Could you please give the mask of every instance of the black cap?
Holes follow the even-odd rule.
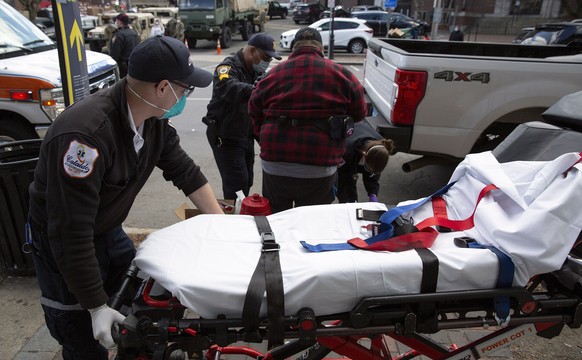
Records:
[[[269,56],[278,60],[280,60],[283,58],[274,50],[275,44],[275,40],[270,36],[264,33],[256,33],[249,39],[248,44],[262,50]]]
[[[294,42],[302,41],[307,40],[316,41],[323,44],[321,34],[316,29],[309,27],[304,27],[297,32],[294,39]]]
[[[197,67],[193,66],[188,48],[180,41],[172,37],[159,35],[154,37],[148,38],[136,46],[130,55],[128,63],[128,75],[138,80],[155,83],[165,80],[174,81],[179,81],[188,85],[199,87],[207,87],[212,81],[212,73]]]
[[[120,20],[124,25],[128,25],[129,23],[129,18],[127,14],[125,13],[119,13],[121,14],[117,15],[115,19],[118,20]]]

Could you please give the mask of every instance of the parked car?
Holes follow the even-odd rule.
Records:
[[[349,12],[340,5],[339,5],[334,8],[334,17],[349,17]],[[323,12],[323,14],[322,18],[329,18],[331,15],[331,10],[328,9]]]
[[[271,18],[276,17],[281,17],[279,18],[284,19],[287,17],[288,13],[288,8],[283,6],[277,1],[270,1],[268,7],[267,15]]]
[[[88,15],[82,16],[84,15],[81,16],[82,28],[83,30],[85,43],[89,42],[89,31],[90,31],[98,26],[99,26],[99,18],[98,16]]]
[[[334,20],[334,49],[345,49],[349,52],[358,54],[363,53],[367,46],[367,41],[373,37],[373,31],[369,27],[365,25],[365,21],[360,19],[344,18],[338,18]],[[308,26],[315,29],[320,32],[324,47],[329,47],[329,38],[331,18],[321,19]],[[294,39],[296,34],[299,29],[292,29],[281,34],[280,47],[287,50],[292,50],[294,43]]]
[[[582,46],[582,23],[562,22],[557,23],[549,23],[536,25],[534,30],[528,33],[521,42],[522,45],[557,45]]]
[[[384,11],[384,9],[382,7],[373,5],[359,5],[355,6],[350,9],[350,14],[351,12],[360,11],[368,11],[373,10]]]
[[[512,40],[512,43],[517,44],[521,43],[523,40],[523,39],[527,37],[529,33],[535,30],[535,27],[525,27],[521,29],[519,34]]]
[[[39,17],[37,16],[34,20],[35,25],[40,29],[52,40],[56,40],[56,35],[53,21],[50,18],[46,17]]]
[[[303,3],[303,0],[290,0],[289,3],[289,9],[292,10],[299,4]]]
[[[366,25],[373,29],[374,33],[374,36],[385,36],[388,34],[388,30],[396,28],[403,29],[413,28],[417,27],[419,31],[419,35],[430,32],[430,25],[425,22],[415,20],[401,13],[389,13],[384,11],[370,10],[365,11],[356,11],[351,13],[349,17],[363,19],[366,21]]]
[[[293,20],[297,25],[301,22],[312,23],[322,18],[324,12],[327,8],[323,5],[319,3],[310,3],[308,4],[299,4],[294,8],[293,13]]]

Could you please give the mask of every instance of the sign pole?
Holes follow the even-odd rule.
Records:
[[[65,103],[67,107],[89,95],[89,80],[86,57],[84,39],[80,14],[79,3],[74,0],[52,0],[52,4],[56,35],[63,92]]]

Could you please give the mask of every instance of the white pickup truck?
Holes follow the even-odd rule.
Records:
[[[443,160],[461,158],[471,152],[490,150],[505,138],[518,124],[531,121],[543,121],[540,114],[564,95],[582,90],[582,56],[580,48],[560,46],[532,46],[508,44],[410,40],[373,38],[369,41],[363,82],[370,109],[370,116],[365,119],[382,135],[395,141],[397,151],[425,156],[403,165],[403,170],[408,171]]]

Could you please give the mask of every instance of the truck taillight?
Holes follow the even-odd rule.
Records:
[[[394,104],[391,117],[392,123],[402,125],[413,125],[417,108],[424,96],[426,88],[427,78],[427,73],[419,71],[412,71],[397,69],[394,83],[396,88],[395,91]]]

